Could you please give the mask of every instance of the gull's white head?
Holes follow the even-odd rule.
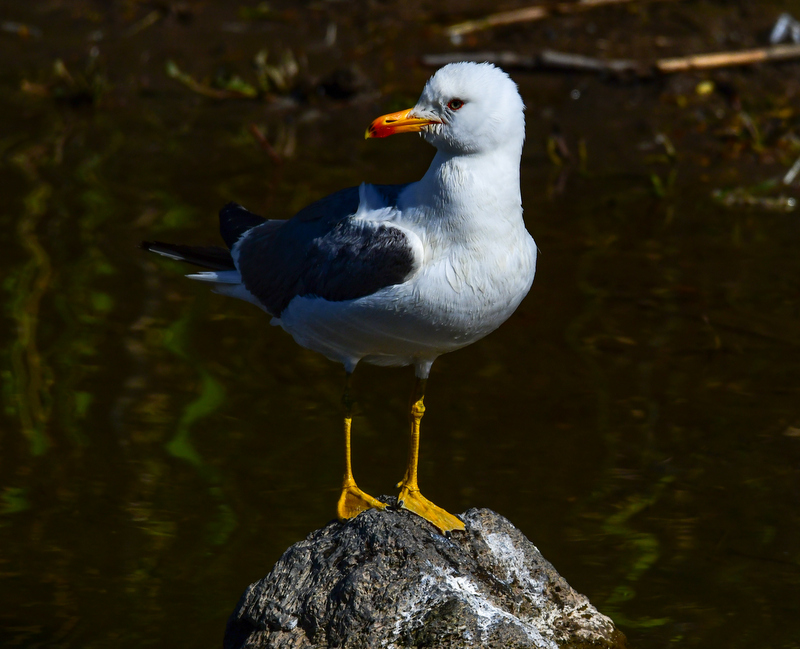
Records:
[[[401,132],[420,132],[424,138],[439,150],[455,155],[483,153],[503,148],[511,148],[520,152],[525,136],[524,105],[516,85],[505,72],[489,63],[460,62],[447,65],[436,72],[428,81],[415,108],[377,118],[367,131],[367,137],[382,137]]]

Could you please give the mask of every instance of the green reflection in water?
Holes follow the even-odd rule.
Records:
[[[14,487],[6,487],[0,497],[0,515],[13,514],[28,510],[31,507],[27,497],[26,489]]]
[[[39,181],[23,201],[23,211],[17,229],[19,240],[30,255],[30,259],[9,275],[3,286],[12,296],[8,308],[17,325],[17,338],[11,343],[10,356],[11,371],[7,376],[7,394],[11,399],[10,409],[15,411],[20,421],[22,434],[28,439],[30,451],[35,457],[44,454],[49,446],[45,430],[51,409],[50,386],[52,382],[50,368],[44,363],[37,344],[40,303],[49,286],[52,276],[50,257],[42,245],[36,232],[36,227],[47,210],[53,187],[47,183]],[[18,163],[21,168],[27,161],[20,159]]]
[[[635,529],[631,521],[637,514],[658,502],[667,486],[674,481],[674,476],[665,476],[654,485],[649,494],[631,494],[620,511],[608,517],[603,524],[603,530],[608,534],[617,536],[624,540],[625,556],[631,559],[625,575],[626,583],[618,585],[607,599],[603,610],[614,619],[616,623],[632,628],[647,628],[665,625],[671,621],[670,617],[658,618],[645,617],[631,618],[621,612],[617,605],[635,598],[636,592],[633,586],[657,561],[660,555],[660,543],[658,537],[654,534]]]
[[[196,210],[176,196],[167,191],[152,191],[150,198],[154,203],[159,205],[160,214],[158,220],[151,224],[148,229],[151,234],[161,233],[165,231],[188,228],[198,221],[198,214]]]
[[[202,372],[200,395],[194,401],[187,405],[181,417],[176,434],[167,444],[168,451],[174,456],[188,461],[199,470],[203,470],[206,465],[192,443],[190,437],[190,429],[193,423],[213,413],[223,402],[225,398],[225,393],[222,385],[207,372]]]
[[[216,502],[217,514],[208,524],[206,534],[208,541],[214,545],[223,545],[237,525],[237,519],[233,510],[225,501],[224,490],[218,485],[222,482],[220,474],[204,460],[191,438],[191,429],[194,424],[212,414],[222,406],[226,399],[225,390],[221,383],[195,361],[189,351],[189,327],[194,318],[194,311],[190,309],[182,317],[166,330],[163,339],[164,347],[183,361],[193,366],[200,375],[200,394],[184,408],[177,426],[176,432],[166,444],[166,448],[170,454],[191,464],[209,484],[209,493]]]

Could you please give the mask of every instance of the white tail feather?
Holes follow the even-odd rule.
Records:
[[[233,270],[229,271],[213,271],[196,273],[187,275],[188,278],[201,281],[224,284],[240,284],[242,280],[239,271]]]

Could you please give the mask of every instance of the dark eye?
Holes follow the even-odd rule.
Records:
[[[452,110],[456,111],[460,109],[464,104],[463,100],[457,99],[453,99],[448,103],[448,107]]]

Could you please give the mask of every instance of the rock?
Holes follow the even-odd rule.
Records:
[[[444,537],[426,521],[404,510],[367,511],[347,523],[333,522],[288,549],[267,576],[247,589],[227,624],[224,649],[287,648],[447,647],[548,648],[625,648],[625,639],[609,618],[599,613],[585,597],[574,591],[530,541],[505,518],[487,509],[471,509],[462,515],[467,530]]]

